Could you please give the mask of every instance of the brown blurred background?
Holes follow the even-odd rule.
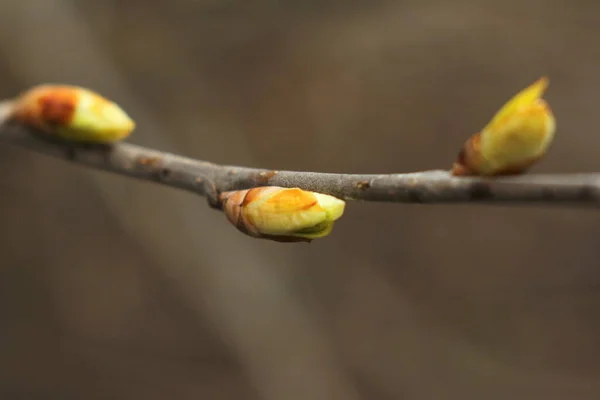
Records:
[[[464,205],[450,206],[352,203],[330,237],[305,246],[265,242],[242,236],[201,199],[188,193],[83,168],[23,150],[1,147],[0,256],[0,399],[147,399],[283,400],[600,399],[600,217],[593,211],[547,208]],[[600,171],[598,119],[600,51],[600,3],[589,0],[502,1],[198,0],[1,0],[0,11],[0,98],[42,82],[62,82],[90,87],[120,103],[139,123],[132,142],[222,163],[272,168],[342,172],[389,173],[449,167],[464,139],[484,125],[501,104],[544,73],[552,79],[547,97],[559,121],[555,145],[536,172]]]

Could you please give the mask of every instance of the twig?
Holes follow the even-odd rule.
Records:
[[[110,146],[78,146],[44,140],[34,129],[7,120],[0,105],[0,142],[21,147],[90,167],[193,192],[207,197],[211,206],[218,207],[217,194],[226,191],[265,186],[297,187],[307,190],[328,194],[347,200],[411,203],[517,203],[578,204],[600,205],[600,173],[543,175],[535,174],[498,178],[454,177],[447,171],[438,170],[397,174],[346,174],[284,171],[220,165],[163,152],[127,143],[120,143]]]

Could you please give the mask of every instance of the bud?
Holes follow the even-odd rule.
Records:
[[[555,135],[556,121],[548,104],[541,98],[549,85],[548,77],[543,77],[510,99],[494,116],[487,126],[480,132],[474,135],[465,142],[453,167],[452,174],[457,176],[474,175],[492,176],[497,175],[506,175],[523,173],[543,156],[549,148]]]
[[[270,186],[244,190],[225,192],[221,194],[222,208],[229,221],[245,234],[258,238],[268,239],[280,242],[309,242],[314,239],[326,236],[331,232],[334,222],[342,216],[345,206],[345,202],[333,196],[302,190],[298,188],[287,188]]]
[[[135,123],[131,119],[118,105],[90,90],[80,87],[64,85],[40,85],[23,93],[15,99],[12,119],[35,128],[43,133],[56,138],[77,142],[98,143],[112,143],[128,137],[135,127]]]

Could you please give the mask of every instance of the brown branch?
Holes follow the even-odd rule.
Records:
[[[38,131],[8,120],[0,107],[0,142],[21,147],[86,166],[194,192],[208,197],[210,205],[217,207],[216,195],[221,192],[263,186],[298,187],[307,190],[328,194],[347,200],[411,203],[463,203],[467,202],[494,203],[600,204],[600,173],[550,175],[534,174],[499,178],[453,177],[450,172],[441,170],[396,174],[347,174],[283,171],[220,165],[163,152],[127,143],[120,143],[110,146],[86,146],[52,142],[41,138]]]

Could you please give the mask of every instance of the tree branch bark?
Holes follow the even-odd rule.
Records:
[[[24,148],[86,166],[193,192],[207,197],[211,205],[218,207],[216,197],[220,192],[266,186],[298,187],[302,189],[328,194],[347,200],[410,203],[531,203],[600,205],[600,173],[564,174],[533,174],[499,178],[455,177],[448,171],[439,170],[394,174],[348,174],[286,171],[219,165],[122,142],[111,146],[73,145],[45,140],[33,129],[6,119],[6,113],[0,109],[0,142]]]

